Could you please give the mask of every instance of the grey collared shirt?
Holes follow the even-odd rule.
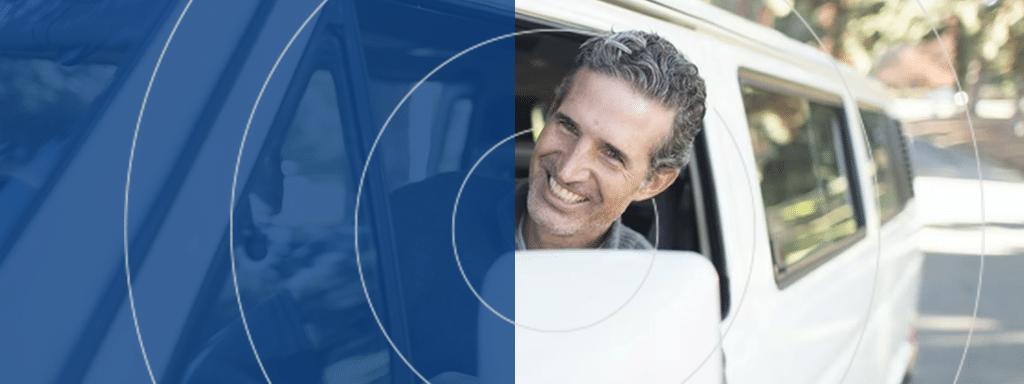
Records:
[[[604,239],[597,248],[602,249],[629,249],[638,250],[655,249],[644,236],[622,224],[621,219],[617,219],[610,228]],[[517,251],[527,249],[522,232],[523,221],[528,213],[526,209],[526,201],[528,182],[524,182],[517,186],[516,191],[517,217],[516,215],[515,248]]]

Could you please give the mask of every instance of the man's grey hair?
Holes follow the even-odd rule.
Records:
[[[671,134],[652,153],[648,178],[657,170],[666,169],[679,170],[688,163],[693,142],[701,127],[706,108],[705,103],[706,93],[704,81],[699,75],[696,66],[685,58],[671,43],[656,34],[639,31],[626,31],[594,37],[583,43],[573,68],[556,89],[550,112],[558,109],[572,86],[574,76],[583,68],[626,81],[638,92],[676,111]]]

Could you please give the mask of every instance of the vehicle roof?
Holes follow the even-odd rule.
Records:
[[[579,25],[580,14],[587,11],[581,4],[608,4],[664,20],[715,38],[792,64],[811,71],[835,73],[837,67],[840,74],[846,79],[846,84],[858,100],[879,104],[887,97],[885,86],[877,80],[858,72],[846,64],[836,61],[828,54],[812,46],[793,39],[776,30],[756,23],[713,5],[695,0],[576,0],[554,2],[547,0],[516,0],[516,13],[538,17],[568,25]]]

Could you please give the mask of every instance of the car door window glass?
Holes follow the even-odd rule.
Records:
[[[804,97],[744,85],[743,96],[766,214],[774,256],[779,270],[784,271],[814,259],[835,249],[845,240],[854,236],[862,225],[858,220],[848,168],[846,164],[844,143],[840,135],[843,116],[841,108]]]
[[[899,195],[896,176],[897,168],[900,164],[898,154],[894,150],[898,144],[892,142],[893,135],[890,131],[892,127],[889,123],[889,118],[882,113],[860,110],[861,115],[867,135],[869,146],[872,154],[873,166],[873,171],[877,189],[874,193],[877,199],[879,212],[882,222],[887,221],[902,209],[902,200]]]

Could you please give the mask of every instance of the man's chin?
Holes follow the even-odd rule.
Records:
[[[578,235],[582,233],[585,227],[582,221],[567,217],[559,212],[549,207],[538,207],[530,206],[530,219],[545,232],[551,235],[562,237],[570,237]],[[542,205],[542,203],[534,205]]]
[[[582,231],[578,226],[561,225],[540,221],[535,221],[545,232],[556,237],[569,238],[580,235]]]
[[[552,235],[560,237],[574,237],[582,234],[589,229],[587,218],[578,217],[578,212],[563,212],[559,208],[552,205],[548,200],[549,196],[545,195],[547,191],[543,189],[538,190],[531,190],[528,196],[527,203],[527,213],[530,219],[546,233]]]

